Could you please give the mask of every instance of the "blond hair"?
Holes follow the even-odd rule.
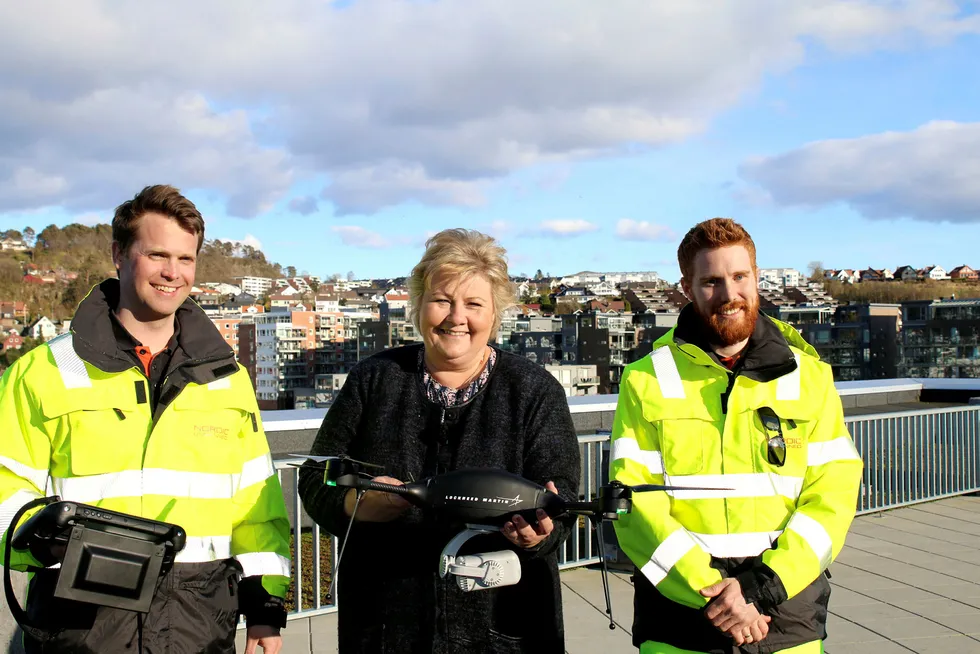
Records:
[[[432,280],[438,273],[448,274],[462,281],[474,275],[480,275],[490,283],[494,314],[494,321],[491,338],[496,338],[504,311],[515,303],[515,290],[508,274],[506,251],[494,238],[474,230],[454,228],[441,231],[427,240],[423,257],[413,269],[408,280],[408,286],[411,305],[411,320],[417,330],[421,331],[420,314],[423,295],[430,288]]]

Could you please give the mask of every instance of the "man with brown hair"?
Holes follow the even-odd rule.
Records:
[[[827,567],[839,553],[855,510],[863,463],[847,431],[830,369],[792,327],[760,313],[755,245],[743,227],[731,219],[716,218],[698,224],[687,233],[678,250],[682,289],[691,302],[681,311],[676,327],[655,342],[650,356],[629,365],[623,373],[612,435],[610,477],[629,485],[650,483],[683,486],[684,490],[635,494],[633,512],[614,523],[622,549],[636,565],[633,641],[643,654],[822,652],[830,590]]]
[[[182,526],[188,538],[173,567],[158,582],[150,611],[145,615],[53,597],[59,571],[51,568],[65,552],[43,548],[13,552],[11,568],[36,571],[29,587],[27,613],[31,621],[54,635],[44,644],[25,634],[26,652],[186,652],[234,652],[238,614],[247,617],[247,653],[261,646],[267,654],[279,652],[286,613],[283,600],[289,579],[289,526],[283,498],[260,421],[251,380],[202,309],[188,297],[195,279],[197,257],[204,239],[204,221],[193,203],[169,185],[150,186],[117,208],[112,224],[112,259],[119,276],[96,285],[78,307],[69,332],[19,358],[0,380],[0,528],[8,538],[17,525],[8,525],[13,513],[27,502],[48,495]]]

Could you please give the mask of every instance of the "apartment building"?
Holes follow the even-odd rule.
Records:
[[[805,275],[798,270],[789,268],[759,268],[759,280],[760,284],[764,281],[774,288],[785,288],[798,287],[805,284],[806,280]]]
[[[903,328],[902,333],[902,376],[918,377],[965,378],[980,378],[980,299],[945,299],[902,303]]]
[[[309,382],[315,370],[316,332],[316,313],[309,311],[290,311],[254,315],[255,333],[255,376],[256,394],[260,409],[290,408],[285,406],[286,392],[292,389],[312,386]]]
[[[239,329],[242,322],[242,317],[229,317],[215,316],[210,319],[215,326],[222,338],[234,351],[236,358],[239,357],[239,352],[240,336]]]
[[[543,367],[561,384],[567,397],[598,394],[599,380],[595,365],[570,365],[548,364]]]
[[[835,381],[842,381],[895,378],[900,376],[898,372],[900,353],[900,334],[902,327],[902,308],[900,304],[852,304],[837,306],[831,323],[814,323],[802,325],[801,334],[817,351],[821,358],[831,366]]]
[[[273,278],[250,276],[234,277],[235,280],[240,282],[241,291],[257,298],[262,296],[272,289],[274,282]]]

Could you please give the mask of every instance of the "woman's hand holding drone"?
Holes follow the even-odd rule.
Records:
[[[361,522],[387,522],[395,519],[402,515],[411,504],[402,497],[389,493],[378,491],[366,491],[357,508],[355,520]],[[344,508],[346,514],[349,518],[354,512],[356,500],[356,493],[355,489],[350,489],[345,497]],[[400,486],[405,484],[401,481],[392,477],[381,476],[373,478],[376,482]]]
[[[553,531],[554,527],[552,520],[545,511],[539,509],[536,513],[537,525],[533,526],[519,515],[514,515],[511,521],[505,523],[501,529],[501,533],[513,544],[525,549],[535,547]],[[558,494],[558,491],[553,482],[549,480],[545,487],[553,493]]]

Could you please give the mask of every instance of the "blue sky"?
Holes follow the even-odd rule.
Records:
[[[676,247],[684,232],[697,221],[717,215],[735,217],[754,234],[761,266],[806,268],[814,260],[828,267],[980,266],[980,23],[975,2],[848,0],[747,0],[723,5],[625,0],[614,7],[585,0],[541,0],[532,7],[516,0],[355,0],[337,4],[292,0],[269,6],[223,1],[204,9],[182,0],[164,18],[147,3],[126,7],[90,0],[52,11],[18,3],[0,7],[0,229],[108,221],[113,207],[149,183],[174,183],[198,204],[207,219],[207,237],[258,243],[270,260],[318,275],[394,276],[408,274],[429,234],[451,226],[477,229],[497,235],[509,252],[512,272],[567,274],[581,270],[653,270],[677,280]]]

